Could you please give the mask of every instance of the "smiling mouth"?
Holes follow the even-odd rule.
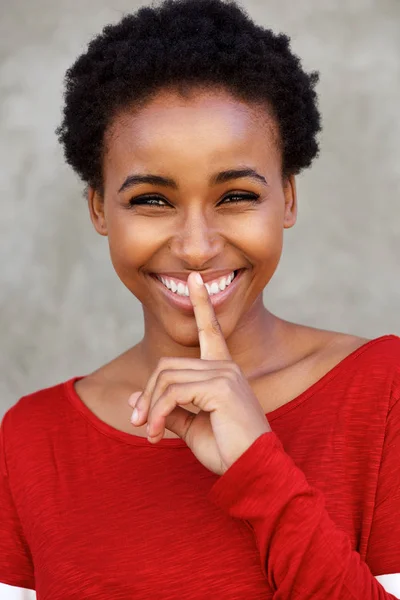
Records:
[[[214,295],[222,291],[232,283],[238,272],[238,269],[225,276],[205,283],[207,289],[210,296]],[[189,297],[189,290],[187,284],[181,281],[176,280],[172,278],[164,277],[158,275],[154,275],[158,280],[162,282],[164,286],[172,292],[180,296],[185,296]]]
[[[193,312],[193,307],[189,295],[188,286],[182,281],[178,281],[168,277],[163,277],[154,273],[151,276],[166,298],[171,304],[186,311]],[[246,269],[242,268],[231,272],[230,274],[212,281],[205,283],[213,306],[217,308],[229,298],[234,292],[243,273]]]

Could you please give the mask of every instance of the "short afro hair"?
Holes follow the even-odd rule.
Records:
[[[158,8],[153,5],[140,8],[136,13],[126,15],[116,24],[106,26],[101,33],[90,42],[87,49],[66,72],[64,97],[63,120],[55,132],[64,149],[65,159],[84,182],[98,191],[103,189],[102,169],[106,131],[119,111],[143,106],[162,89],[179,89],[182,93],[198,86],[224,88],[236,98],[267,107],[276,120],[279,130],[283,175],[298,174],[301,170],[310,166],[319,149],[316,137],[321,129],[317,95],[314,89],[319,77],[317,71],[307,74],[302,68],[299,58],[290,51],[290,38],[284,34],[277,34],[254,23],[243,8],[233,0],[165,0]]]

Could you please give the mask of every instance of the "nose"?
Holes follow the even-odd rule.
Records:
[[[170,245],[170,249],[179,260],[189,268],[201,270],[205,268],[207,264],[220,254],[224,246],[224,241],[220,231],[207,220],[205,214],[198,214],[187,215],[179,230],[174,236]]]

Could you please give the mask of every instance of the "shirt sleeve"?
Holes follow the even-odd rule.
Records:
[[[376,574],[382,575],[400,573],[400,399],[397,399],[389,410],[381,461],[372,526],[367,551],[366,560]]]
[[[399,470],[399,419],[396,427],[393,423],[386,450],[386,459],[381,478],[379,497],[371,540],[370,557],[374,570],[352,549],[350,539],[343,531],[338,529],[326,511],[323,493],[310,486],[303,473],[285,451],[275,432],[264,433],[252,445],[219,479],[210,490],[209,499],[233,517],[244,519],[253,528],[261,558],[263,572],[275,593],[274,598],[304,600],[311,598],[318,600],[391,600],[397,597],[387,592],[375,576],[384,573],[400,573],[400,514],[399,490],[396,486]],[[393,447],[397,447],[397,458],[389,453]]]
[[[34,570],[31,555],[22,528],[12,496],[9,481],[6,459],[6,452],[4,434],[4,428],[5,416],[0,427],[0,582],[8,585],[35,590]]]

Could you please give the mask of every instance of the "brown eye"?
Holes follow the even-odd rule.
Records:
[[[165,208],[171,205],[160,197],[152,195],[153,196],[143,196],[132,198],[129,202],[130,206],[149,206]],[[237,204],[243,202],[248,202],[255,203],[259,200],[259,195],[249,194],[230,194],[224,198],[221,202],[219,206],[229,204]]]
[[[259,195],[249,194],[231,194],[227,196],[222,200],[221,204],[237,204],[241,202],[249,202],[256,203],[258,200],[260,196]]]
[[[165,208],[170,205],[160,197],[152,195],[154,196],[144,196],[133,198],[128,202],[132,206],[138,205],[141,206],[153,206]]]

